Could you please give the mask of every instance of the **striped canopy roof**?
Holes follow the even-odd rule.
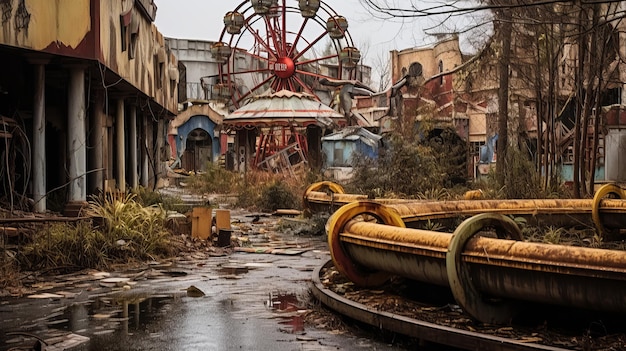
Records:
[[[335,125],[345,126],[346,121],[343,115],[333,109],[314,99],[311,95],[304,93],[297,93],[286,90],[282,90],[272,94],[256,97],[250,102],[225,117],[223,122],[225,125],[237,127],[261,127],[284,126],[306,126],[314,124],[324,127]]]

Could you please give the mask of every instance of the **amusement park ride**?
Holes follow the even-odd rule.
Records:
[[[356,79],[356,69],[361,57],[359,50],[355,48],[348,30],[348,22],[322,1],[318,0],[249,0],[242,3],[224,16],[224,26],[218,42],[213,45],[211,49],[214,58],[221,63],[219,70],[220,81],[215,88],[221,97],[230,98],[233,106],[238,109],[249,99],[264,93],[270,89],[274,92],[285,90],[308,93],[321,101],[323,97],[319,95],[319,79]],[[252,60],[244,62],[243,54]]]
[[[335,100],[333,88],[322,84],[324,82],[356,79],[361,53],[354,45],[348,30],[348,21],[321,0],[248,0],[240,3],[235,9],[224,16],[224,26],[219,39],[210,49],[219,66],[218,83],[213,86],[213,96],[218,96],[225,101],[231,114],[225,117],[224,125],[227,130],[236,131],[235,141],[238,167],[242,170],[242,163],[251,163],[252,168],[266,166],[275,171],[276,160],[269,159],[286,149],[297,150],[303,156],[308,156],[309,134],[319,137],[323,131],[307,134],[307,127],[328,127],[328,123],[320,123],[320,117],[330,117],[335,126],[346,125],[345,116],[327,107]],[[246,109],[246,119],[236,118],[238,110],[248,103],[266,99],[258,115]],[[323,107],[323,116],[315,113]],[[251,140],[255,145],[255,151],[251,146]],[[254,131],[254,138],[249,134]]]

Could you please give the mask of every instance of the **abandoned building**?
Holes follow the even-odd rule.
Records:
[[[115,188],[122,191],[142,185],[147,187],[155,184],[164,171],[162,160],[166,122],[177,114],[179,73],[177,59],[166,49],[165,40],[154,24],[157,8],[153,0],[100,1],[96,0],[50,1],[6,0],[0,2],[3,29],[0,33],[0,60],[3,64],[0,76],[0,113],[2,121],[2,170],[0,198],[13,209],[31,209],[42,213],[48,209],[74,211],[92,194],[102,190]]]
[[[390,53],[392,81],[395,85],[387,91],[370,96],[356,98],[355,110],[360,113],[373,115],[379,123],[383,133],[391,128],[391,124],[409,121],[415,123],[425,118],[430,118],[438,128],[451,127],[467,144],[467,179],[487,174],[494,165],[496,152],[498,103],[498,68],[496,62],[480,57],[471,58],[475,64],[470,65],[470,58],[464,56],[460,49],[458,36],[452,35],[440,38],[435,44],[424,47],[395,50]],[[513,131],[509,137],[509,142],[522,144],[535,156],[537,140],[552,140],[556,147],[555,154],[559,164],[560,175],[565,182],[572,179],[572,159],[574,143],[573,129],[576,117],[573,69],[576,59],[575,43],[571,43],[560,60],[561,82],[558,99],[565,107],[552,119],[546,118],[545,107],[541,120],[538,116],[537,91],[528,82],[530,61],[511,67],[509,93],[509,129]],[[625,99],[626,65],[618,58],[626,56],[625,45],[609,46],[615,51],[607,55],[614,58],[610,63],[606,86],[601,99],[598,128],[599,134],[598,159],[594,178],[596,182],[626,181],[626,168],[622,162],[625,136],[624,123],[626,119]],[[594,128],[590,121],[588,139],[582,142],[590,155]],[[623,43],[626,36],[622,31],[617,31],[615,42]],[[546,136],[548,123],[554,132],[554,136]],[[522,43],[515,50],[524,51]],[[524,41],[522,37],[513,40]],[[624,26],[619,20],[617,25]]]
[[[121,0],[115,1],[77,0],[70,3],[21,0],[0,0],[2,10],[0,97],[2,155],[0,199],[9,206],[43,212],[49,209],[73,211],[86,201],[90,194],[111,189],[123,191],[140,186],[152,187],[173,168],[203,171],[207,164],[230,158],[225,164],[234,169],[269,165],[274,154],[293,145],[292,138],[309,165],[322,167],[322,137],[345,125],[361,125],[380,135],[389,130],[394,119],[421,120],[417,109],[426,105],[439,128],[452,128],[466,144],[467,179],[487,173],[495,161],[497,130],[497,68],[494,64],[468,65],[470,59],[461,52],[458,35],[442,37],[433,45],[390,52],[392,89],[376,93],[362,88],[358,83],[369,82],[370,67],[364,65],[347,29],[347,21],[324,3],[298,2],[298,7],[272,8],[255,1],[246,14],[233,12],[223,15],[224,29],[216,41],[165,38],[154,24],[157,8],[153,0]],[[625,181],[626,162],[622,162],[626,143],[625,64],[617,59],[608,65],[611,69],[602,101],[596,181]],[[512,128],[529,148],[546,133],[535,93],[520,80],[527,70],[524,66],[511,70],[510,117]],[[270,116],[259,110],[259,124],[236,121],[248,102],[269,96],[279,100],[311,100],[332,109],[331,124],[316,118],[303,123],[284,123],[284,115]],[[552,127],[556,134],[555,146],[564,180],[571,178],[572,128],[576,110],[567,105]],[[285,23],[299,23],[316,16],[311,25],[319,26],[334,44],[331,54],[316,58],[300,34],[279,40],[275,33],[288,33]],[[577,54],[572,42],[561,59],[562,100],[572,95],[570,74]],[[272,29],[263,36],[247,35],[241,19],[267,16]],[[625,31],[617,31],[612,56],[626,58]]]

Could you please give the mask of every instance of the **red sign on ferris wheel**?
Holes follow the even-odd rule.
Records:
[[[296,69],[294,61],[288,57],[280,57],[272,64],[270,68],[273,70],[274,74],[280,78],[285,79],[289,78],[294,75]]]

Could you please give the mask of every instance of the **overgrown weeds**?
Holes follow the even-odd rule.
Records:
[[[149,189],[142,187],[137,188],[132,191],[136,196],[135,201],[142,205],[146,207],[148,206],[159,205],[166,211],[176,211],[182,213],[187,212],[191,210],[191,206],[185,205],[182,199],[178,197],[171,196],[165,195],[157,191],[153,191]]]
[[[190,177],[188,183],[189,183],[189,187],[200,193],[227,194],[232,193],[236,193],[239,189],[241,183],[242,177],[240,173],[229,171],[217,165],[209,163],[206,172],[196,174]]]
[[[491,171],[487,177],[482,178],[474,183],[473,187],[482,189],[486,198],[495,199],[530,199],[553,198],[571,198],[571,192],[562,183],[559,179],[555,179],[546,187],[543,179],[528,155],[516,149],[512,148],[508,150],[504,178],[503,176],[504,183],[498,182],[494,169]]]
[[[301,208],[301,196],[308,184],[307,180],[312,176],[308,174],[289,175],[272,173],[263,171],[251,170],[241,174],[225,170],[212,168],[207,174],[199,174],[190,177],[189,187],[200,193],[227,194],[233,194],[237,196],[236,206],[250,210],[273,211],[283,208]]]
[[[19,266],[18,262],[16,258],[16,252],[12,250],[4,250],[0,252],[0,291],[10,288],[18,287],[20,284],[19,270]]]
[[[354,176],[347,186],[349,191],[377,197],[381,195],[386,198],[390,194],[400,197],[409,198],[445,198],[450,194],[446,190],[465,182],[464,173],[466,172],[464,162],[465,152],[458,142],[453,141],[452,133],[446,129],[421,131],[414,139],[408,140],[395,134],[390,135],[387,139],[385,148],[380,151],[377,160],[361,155],[357,155],[353,158]]]
[[[75,223],[57,223],[46,227],[35,235],[32,242],[25,246],[21,260],[22,268],[35,269],[65,267],[70,268],[105,268],[114,263],[126,263],[174,255],[177,246],[172,245],[170,233],[165,226],[166,212],[159,204],[145,207],[135,201],[136,195],[132,193],[121,199],[115,199],[110,193],[99,197],[92,197],[84,211],[84,215],[93,218],[93,221],[82,221]]]

